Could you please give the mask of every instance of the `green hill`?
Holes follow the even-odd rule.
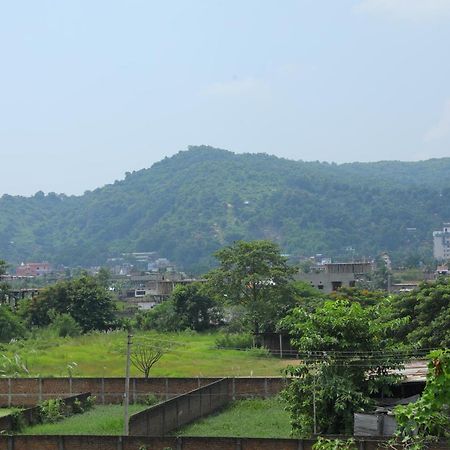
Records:
[[[3,196],[0,200],[0,256],[11,262],[43,259],[68,265],[102,264],[107,257],[130,251],[156,251],[188,270],[200,272],[208,268],[212,262],[211,253],[218,248],[237,239],[269,238],[278,242],[286,253],[307,255],[321,253],[343,259],[352,256],[373,256],[386,249],[399,261],[406,258],[422,258],[431,256],[431,231],[450,219],[450,157],[419,162],[393,162],[334,164],[285,160],[264,154],[238,154],[209,147],[192,147],[147,169],[125,174],[125,179],[79,196],[38,193],[32,197]]]

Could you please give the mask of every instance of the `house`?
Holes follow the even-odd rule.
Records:
[[[16,268],[16,275],[20,277],[34,277],[46,275],[52,273],[52,268],[48,262],[41,262],[33,263],[35,262],[23,263],[22,261],[21,265]]]
[[[311,286],[320,290],[327,294],[337,290],[342,287],[355,287],[357,281],[366,280],[374,270],[374,262],[352,262],[350,263],[330,263],[315,267],[308,273],[304,273],[298,272],[294,277],[296,280],[308,282]]]

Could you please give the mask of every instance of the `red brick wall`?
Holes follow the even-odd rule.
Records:
[[[122,403],[124,388],[124,378],[36,378],[8,379],[0,378],[0,407],[11,406],[32,406],[47,398],[64,397],[85,392],[90,392],[97,397],[97,403]],[[219,378],[151,378],[147,379],[141,378],[130,378],[130,400],[134,402],[150,393],[156,394],[165,399],[185,393],[219,380]],[[232,393],[235,398],[254,396],[268,397],[277,393],[281,390],[285,381],[281,378],[256,378],[231,378]]]
[[[0,435],[0,450],[138,450],[142,445],[148,450],[165,450],[169,448],[173,450],[312,450],[313,440],[282,439],[224,438],[213,438],[195,437],[175,438],[171,437],[163,438],[155,437],[123,436],[6,436]],[[364,450],[375,450],[385,448],[382,441],[365,439],[358,442]],[[448,450],[449,446],[444,443],[432,445],[429,450]]]

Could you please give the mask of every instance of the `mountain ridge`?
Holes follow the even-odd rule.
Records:
[[[382,251],[390,251],[399,261],[408,257],[429,258],[431,253],[431,231],[450,218],[450,182],[446,176],[450,171],[450,158],[433,159],[419,162],[333,163],[294,161],[265,154],[240,154],[201,145],[155,163],[149,168],[127,173],[123,179],[77,196],[37,193],[32,197],[4,196],[0,198],[0,257],[15,262],[32,259],[44,259],[68,265],[102,264],[108,257],[131,251],[154,251],[176,262],[180,267],[195,272],[206,270],[213,262],[211,255],[214,250],[237,239],[270,238],[279,243],[286,252],[305,255],[319,253],[342,258],[351,256],[344,250],[350,247],[354,249],[352,256],[373,256]]]

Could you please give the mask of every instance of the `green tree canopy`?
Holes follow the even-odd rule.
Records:
[[[265,240],[258,240],[249,242],[239,241],[218,251],[213,255],[219,260],[219,267],[206,274],[208,292],[212,293],[219,300],[231,305],[241,305],[245,307],[247,319],[254,333],[274,328],[278,319],[291,309],[293,302],[289,284],[296,269],[287,265],[287,258],[281,255],[279,247],[275,243]]]
[[[415,347],[427,349],[428,348],[450,348],[450,278],[441,278],[432,283],[422,283],[418,289],[398,296],[395,301],[393,311],[393,317],[407,317],[411,320],[403,326],[397,336],[399,340],[405,340]]]
[[[389,371],[400,367],[402,360],[389,336],[390,332],[400,326],[400,321],[387,322],[379,319],[383,310],[378,307],[363,307],[358,303],[345,300],[327,301],[312,313],[302,308],[296,308],[283,322],[283,326],[290,330],[293,345],[298,349],[302,363],[289,369],[289,373],[295,377],[287,389],[285,395],[288,401],[293,429],[301,435],[306,436],[315,432],[332,434],[351,433],[353,428],[353,412],[365,410],[373,404],[369,396],[376,392],[388,393],[390,385],[397,381],[398,377]]]
[[[44,326],[50,324],[55,313],[60,314],[70,314],[80,326],[83,332],[94,330],[105,330],[114,326],[115,320],[115,312],[116,308],[111,295],[100,283],[97,278],[87,275],[82,275],[81,277],[67,281],[60,281],[53,285],[42,289],[36,297],[29,301],[25,308],[22,312],[31,325]]]
[[[185,285],[180,285],[174,288],[171,298],[174,304],[174,309],[179,321],[181,329],[189,328],[198,331],[205,330],[211,326],[211,321],[216,318],[217,314],[214,314],[213,308],[217,305],[210,297],[202,292],[200,284],[196,283]]]

